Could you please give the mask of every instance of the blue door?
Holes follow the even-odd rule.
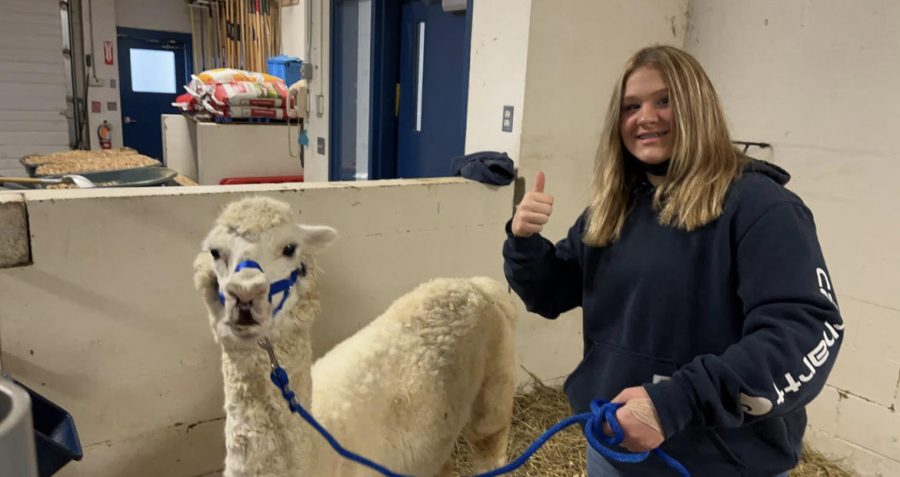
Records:
[[[184,91],[182,86],[188,83],[191,73],[191,38],[188,34],[125,28],[117,28],[121,108],[124,145],[155,159],[162,160],[162,142],[161,115],[175,113],[171,103]]]
[[[412,178],[450,176],[450,159],[464,153],[466,124],[469,53],[469,30],[466,13],[443,12],[440,2],[421,0],[404,0],[401,13],[399,72],[399,114],[397,128],[397,177]]]
[[[463,154],[465,141],[472,0],[468,0],[467,10],[454,13],[444,12],[438,0],[332,0],[332,19],[330,135],[330,180],[345,180],[430,177],[449,176],[451,157]]]

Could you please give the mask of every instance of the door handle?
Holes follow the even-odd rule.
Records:
[[[126,124],[138,123],[137,122],[137,121],[133,119],[128,116],[125,116],[123,119],[123,123]]]
[[[421,132],[422,128],[422,118],[423,90],[424,75],[425,33],[425,22],[422,21],[417,23],[416,36],[416,42],[415,46],[416,50],[416,65],[415,72],[416,76],[415,80],[416,82],[414,86],[416,91],[415,118],[415,132]]]

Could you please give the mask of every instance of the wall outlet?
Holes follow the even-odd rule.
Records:
[[[321,137],[317,137],[317,154],[321,155],[325,155],[325,138]]]
[[[513,127],[514,107],[510,105],[504,105],[503,108],[503,113],[501,127],[502,132],[513,132]]]

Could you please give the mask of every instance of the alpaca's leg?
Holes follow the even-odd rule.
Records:
[[[508,441],[513,409],[513,401],[515,390],[515,379],[511,357],[496,357],[487,373],[481,389],[473,405],[471,417],[463,433],[472,445],[472,465],[474,471],[481,472],[493,469],[506,463]]]
[[[507,451],[509,432],[509,424],[491,434],[483,436],[478,440],[473,434],[471,443],[473,451],[471,455],[473,472],[480,473],[497,468],[505,464],[507,460]]]

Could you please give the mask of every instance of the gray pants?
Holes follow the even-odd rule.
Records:
[[[614,467],[601,455],[591,447],[588,444],[587,449],[587,456],[586,473],[587,477],[626,477],[626,475]],[[774,476],[776,477],[788,477],[788,473],[784,473]]]

